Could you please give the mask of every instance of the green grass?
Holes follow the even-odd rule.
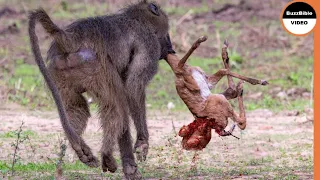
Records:
[[[245,99],[245,105],[250,110],[262,108],[268,108],[275,111],[290,109],[295,109],[302,110],[310,103],[309,100],[301,97],[294,97],[288,100],[279,99],[273,94],[269,94],[271,89],[278,87],[285,91],[291,88],[304,88],[311,92],[311,81],[313,70],[313,61],[312,54],[309,56],[300,56],[303,52],[292,55],[286,54],[291,48],[285,47],[269,48],[267,43],[252,49],[251,46],[255,45],[245,41],[241,44],[245,34],[248,34],[248,26],[259,31],[261,27],[266,27],[260,38],[265,39],[278,40],[280,36],[288,40],[285,42],[293,47],[298,45],[301,40],[278,31],[280,26],[277,18],[266,21],[260,21],[256,18],[252,18],[245,22],[233,22],[220,19],[204,19],[206,23],[199,24],[191,22],[185,22],[176,27],[174,23],[189,10],[193,10],[193,13],[201,15],[211,11],[211,8],[220,8],[226,3],[219,0],[215,0],[216,7],[209,7],[204,0],[196,6],[164,6],[163,8],[169,15],[171,19],[171,32],[176,40],[177,47],[179,47],[180,39],[177,29],[183,29],[187,34],[187,38],[190,44],[197,37],[205,34],[209,37],[208,41],[203,45],[213,49],[218,47],[217,52],[213,57],[208,58],[198,57],[193,55],[188,62],[191,66],[200,66],[206,73],[210,74],[215,72],[222,67],[222,62],[220,57],[221,45],[224,39],[228,39],[230,43],[229,55],[232,66],[232,71],[244,75],[260,79],[268,79],[271,84],[265,87],[245,85],[245,95],[248,95],[259,92],[264,93],[259,100]],[[50,108],[54,107],[51,95],[47,91],[42,78],[37,67],[29,63],[33,61],[33,57],[30,51],[28,35],[23,30],[15,41],[14,52],[11,47],[3,46],[0,50],[0,59],[7,57],[9,62],[0,67],[2,74],[0,77],[0,85],[5,86],[8,91],[7,101],[17,103],[26,106],[31,109],[40,108]],[[113,5],[108,3],[97,3],[73,2],[63,1],[49,5],[45,2],[29,1],[31,2],[22,4],[15,1],[6,1],[2,0],[0,3],[10,7],[11,3],[16,3],[18,9],[33,9],[40,5],[45,8],[51,9],[50,13],[57,24],[65,24],[79,18],[104,14],[108,14],[114,12]],[[149,85],[147,91],[147,102],[150,109],[165,109],[169,102],[173,102],[176,106],[175,110],[187,110],[184,104],[176,93],[173,74],[170,68],[164,61],[160,61],[159,70]],[[211,91],[214,93],[219,93],[224,91],[227,87],[225,78]],[[27,25],[25,19],[9,19],[10,22],[14,20],[21,29],[26,29]],[[42,50],[44,54],[51,39],[44,39],[41,43]],[[206,52],[203,55],[207,57]],[[90,106],[94,109],[97,107]],[[216,41],[220,41],[219,45]]]
[[[190,7],[192,8],[186,8],[179,6],[174,7],[170,6],[168,7],[164,7],[164,10],[167,14],[172,15],[177,15],[181,16],[186,14],[188,11],[192,11],[192,14],[196,14],[205,13],[210,11],[210,8],[205,4],[202,5],[202,6],[194,8]]]
[[[275,161],[269,158],[259,158],[257,159],[249,159],[246,161],[231,162],[230,166],[226,164],[229,168],[224,166],[218,167],[205,166],[199,165],[196,171],[187,171],[182,174],[181,169],[189,168],[177,165],[178,166],[173,165],[156,170],[158,168],[149,164],[148,166],[141,164],[139,170],[145,178],[160,178],[164,177],[173,178],[183,178],[200,176],[201,177],[212,177],[213,173],[216,178],[228,178],[240,176],[249,177],[260,177],[259,179],[269,178],[273,177],[275,179],[300,179],[298,175],[293,173],[304,171],[313,171],[312,161],[306,166],[302,164],[300,165],[295,165],[288,167],[284,167],[280,164],[275,164]],[[25,178],[31,177],[34,178],[47,178],[52,179],[55,173],[56,167],[55,163],[50,163],[17,163],[15,166],[15,176]],[[111,174],[106,173],[102,174],[99,173],[100,169],[90,168],[78,161],[74,163],[67,163],[63,165],[64,177],[71,178],[81,177],[87,179],[87,178],[92,179],[92,175],[115,178],[121,178],[121,173]],[[11,164],[5,161],[0,161],[0,174],[7,177],[11,171]],[[174,173],[174,168],[178,171]],[[169,174],[168,170],[173,172]],[[303,159],[302,163],[306,161]]]
[[[39,71],[37,66],[24,63],[22,59],[16,59],[16,65],[14,71],[12,75],[8,75],[6,84],[8,88],[12,89],[8,96],[9,100],[23,105],[28,105],[29,108],[42,107],[48,107],[51,100],[47,93],[44,85],[42,77]]]
[[[284,100],[273,97],[268,92],[273,87],[280,87],[285,90],[292,88],[304,88],[310,91],[311,86],[312,68],[310,72],[310,65],[313,61],[312,57],[304,60],[298,59],[290,60],[291,66],[287,70],[282,62],[280,62],[277,68],[281,68],[283,65],[285,71],[291,71],[286,74],[276,70],[274,74],[270,74],[267,69],[259,72],[255,75],[249,75],[255,73],[256,69],[252,69],[252,73],[242,73],[242,74],[263,79],[270,77],[270,85],[265,87],[257,86],[245,85],[245,94],[249,94],[261,91],[263,94],[262,99],[256,100],[246,99],[245,104],[249,111],[261,108],[265,108],[278,111],[287,109],[292,110],[296,109],[303,110],[310,103],[310,99],[296,98],[289,100]],[[9,94],[9,100],[24,105],[28,105],[30,109],[41,107],[47,108],[53,107],[51,96],[47,91],[41,75],[37,67],[34,65],[25,64],[22,59],[17,59],[14,72],[5,83],[8,88],[12,89]],[[151,109],[161,109],[165,108],[169,102],[173,102],[176,106],[175,110],[186,110],[186,107],[177,94],[175,88],[174,79],[174,75],[166,62],[163,59],[159,64],[159,71],[148,86],[147,91],[147,104],[149,104]],[[201,67],[207,74],[212,74],[222,67],[222,63],[220,57],[212,58],[204,58],[193,56],[188,62],[189,65]],[[247,59],[236,52],[230,52],[230,58],[234,62],[232,67],[234,72],[241,73],[245,67],[249,62],[244,59]],[[212,92],[215,93],[223,92],[226,87],[225,77],[216,87]]]
[[[14,168],[15,172],[15,176],[19,176],[24,178],[31,177],[35,178],[34,175],[35,173],[39,175],[42,178],[46,176],[42,176],[46,174],[47,174],[46,178],[54,177],[54,174],[56,169],[56,165],[54,162],[36,163],[24,163],[18,162],[15,166]],[[68,177],[76,177],[80,175],[81,176],[80,172],[84,172],[85,170],[88,174],[89,172],[99,174],[99,169],[90,168],[79,161],[74,162],[76,163],[64,163],[62,167]],[[11,162],[1,161],[0,162],[0,167],[1,171],[0,171],[2,175],[9,175],[10,172],[11,174]],[[89,175],[81,175],[84,177],[89,177]],[[50,175],[48,177],[48,174],[52,174]]]
[[[0,134],[0,138],[16,138],[17,136],[17,131],[7,131],[9,132],[1,133]],[[22,131],[20,136],[22,137],[26,137],[26,136],[30,137],[34,138],[32,137],[37,137],[38,133],[37,135],[37,132],[30,130],[26,129],[28,130],[24,130]]]
[[[95,6],[82,3],[81,4],[73,3],[69,5],[66,1],[63,1],[62,5],[54,12],[53,17],[57,18],[58,19],[68,19],[72,20],[82,18],[96,16],[100,14],[110,14],[110,12],[108,12],[108,5],[109,4],[105,3],[98,5]]]

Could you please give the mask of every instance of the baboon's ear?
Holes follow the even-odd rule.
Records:
[[[159,9],[157,5],[153,3],[150,3],[148,6],[149,10],[154,14],[158,16],[160,16]]]

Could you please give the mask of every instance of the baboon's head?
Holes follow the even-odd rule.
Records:
[[[147,25],[151,26],[155,32],[158,36],[159,37],[165,37],[169,29],[168,17],[167,16],[165,12],[161,10],[160,6],[157,3],[153,2],[148,2],[148,0],[143,0],[139,2],[130,6],[125,10],[126,14],[133,18],[137,19],[141,21]]]

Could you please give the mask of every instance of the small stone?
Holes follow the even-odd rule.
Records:
[[[283,91],[282,91],[276,94],[278,95],[275,95],[281,99],[285,99],[289,96]]]
[[[262,92],[256,92],[258,93],[251,94],[247,97],[249,98],[254,99],[260,99],[262,96]]]
[[[270,90],[270,94],[276,94],[282,90],[282,88],[280,87],[276,87]]]
[[[175,108],[175,105],[171,102],[170,101],[167,105],[167,107],[169,110]]]
[[[302,93],[302,97],[306,98],[310,98],[311,97],[311,93],[307,92],[303,92],[305,93]]]

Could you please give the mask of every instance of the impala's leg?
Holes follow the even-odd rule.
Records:
[[[237,97],[237,93],[235,87],[235,85],[233,79],[230,75],[227,75],[228,82],[228,86],[229,86],[222,94],[229,100]],[[222,58],[224,65],[225,69],[229,70],[230,71],[229,59],[227,50],[228,46],[228,43],[225,39],[224,43],[224,47],[222,49]]]
[[[228,43],[225,39],[224,43],[224,47],[222,49],[222,57],[225,68],[229,70],[230,74],[226,77],[228,77],[229,88],[230,87],[234,89],[234,83],[232,79],[232,77],[234,77],[245,81],[248,82],[253,85],[257,85],[258,84],[263,85],[267,85],[268,83],[268,82],[264,80],[260,80],[251,78],[234,73],[230,71],[230,67],[228,54],[227,50],[228,46]]]
[[[228,42],[226,41],[224,41],[224,46],[222,49],[222,58],[224,65],[226,71],[228,71],[223,75],[227,75],[228,83],[228,89],[227,89],[222,93],[228,100],[236,98],[238,95],[235,85],[235,84],[232,77],[234,77],[245,81],[248,82],[253,85],[259,84],[263,85],[267,85],[268,83],[268,82],[263,80],[259,80],[247,77],[231,72],[230,71],[230,63],[227,50],[228,46]],[[208,78],[209,82],[213,84],[215,84],[224,76],[217,76],[217,73]]]
[[[238,127],[242,130],[244,130],[246,126],[246,119],[245,110],[243,102],[243,87],[242,85],[243,81],[240,81],[237,86],[238,95],[238,99],[240,115],[236,114],[232,108],[230,111],[230,117],[233,121],[237,123]]]
[[[236,98],[238,94],[236,90],[236,89],[232,76],[228,75],[227,74],[228,84],[228,88],[222,93],[228,100]],[[222,59],[224,64],[225,70],[226,72],[230,72],[230,68],[229,61],[228,53],[227,51],[228,45],[227,41],[224,41],[224,46],[222,49]],[[222,76],[216,76],[220,74],[218,74],[216,73],[208,78],[209,82],[212,84],[216,84],[225,74]]]
[[[230,83],[228,80],[229,87],[235,90],[234,84],[232,78],[232,77],[248,82],[253,85],[259,84],[262,85],[267,85],[268,83],[267,81],[254,79],[253,78],[249,78],[245,76],[244,76],[231,72],[227,69],[220,69],[219,71],[214,74],[210,76],[208,76],[208,82],[214,85],[218,83],[221,79],[222,77],[226,75],[230,76]]]
[[[187,60],[193,52],[193,51],[199,47],[201,43],[207,40],[207,37],[205,36],[200,37],[197,41],[194,42],[192,46],[183,58],[179,61],[178,66],[180,68],[182,68],[186,62]]]

